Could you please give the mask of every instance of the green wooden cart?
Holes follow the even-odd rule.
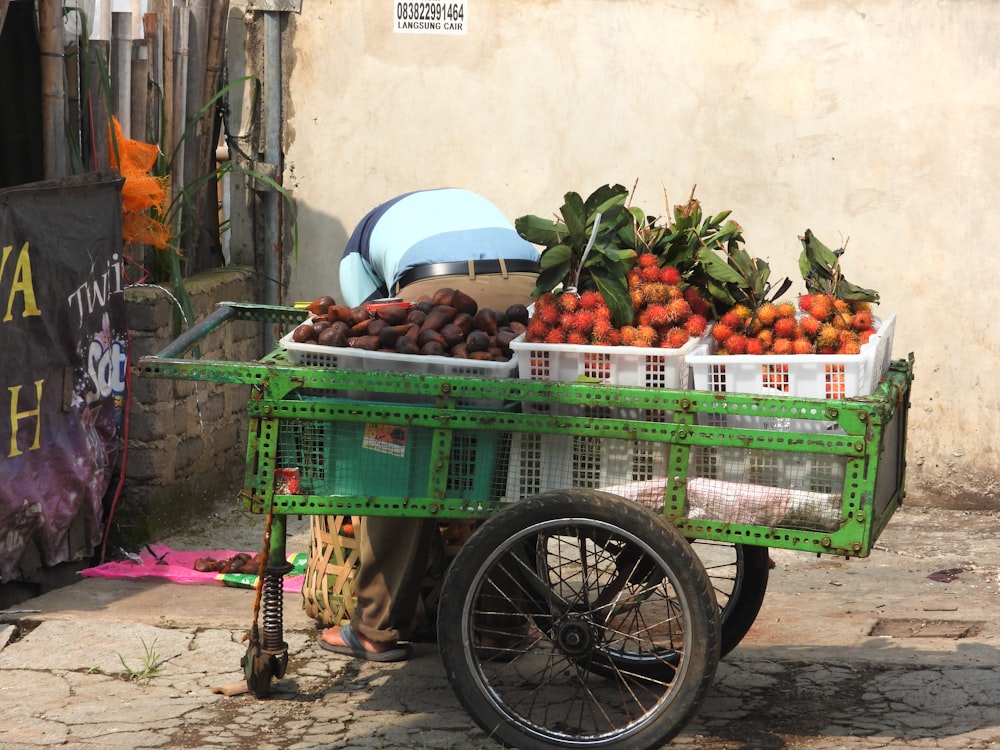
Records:
[[[306,318],[302,309],[227,302],[156,355],[141,357],[137,369],[144,375],[251,385],[245,482],[241,497],[248,510],[265,516],[264,545],[268,560],[255,600],[251,635],[243,666],[250,691],[263,698],[288,667],[282,617],[282,577],[286,572],[286,516],[314,514],[480,520],[448,569],[437,611],[438,644],[449,680],[464,707],[492,738],[516,748],[655,748],[673,738],[698,711],[723,656],[748,632],[765,594],[769,547],[865,558],[904,497],[906,431],[914,359],[893,360],[871,396],[833,400],[527,379],[295,363],[283,347],[256,362],[229,362],[197,358],[197,343],[232,320],[291,327]],[[482,649],[478,638],[492,632],[512,636],[510,649]]]

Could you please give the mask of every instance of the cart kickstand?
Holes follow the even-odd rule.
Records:
[[[285,551],[285,517],[269,514],[266,523],[262,566],[263,572],[257,583],[252,627],[249,636],[248,649],[241,662],[249,691],[259,698],[267,697],[270,692],[271,679],[284,677],[288,662],[288,645],[283,639],[283,578],[293,568],[287,561]],[[257,626],[263,608],[263,627]]]

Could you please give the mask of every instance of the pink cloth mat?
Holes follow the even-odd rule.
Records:
[[[254,588],[258,576],[246,574],[225,574],[214,572],[200,572],[194,569],[195,561],[207,557],[218,561],[230,558],[240,553],[232,550],[176,551],[164,545],[150,545],[151,553],[148,549],[140,554],[141,563],[131,560],[109,562],[82,570],[79,574],[84,577],[107,578],[162,578],[174,583],[187,584],[220,584],[246,588]],[[284,577],[283,590],[287,593],[301,593],[306,553],[298,553],[289,557],[289,562],[293,564],[293,570]]]

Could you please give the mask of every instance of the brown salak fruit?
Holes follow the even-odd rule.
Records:
[[[326,314],[329,308],[336,305],[336,302],[331,295],[322,295],[315,298],[308,306],[308,311],[313,314]]]
[[[303,323],[295,328],[292,333],[292,340],[297,343],[305,343],[314,339],[316,332],[313,325],[310,323]]]
[[[455,308],[458,312],[464,312],[474,316],[479,308],[477,301],[469,295],[460,289],[456,289],[452,296],[451,306]]]

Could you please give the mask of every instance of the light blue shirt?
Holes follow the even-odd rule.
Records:
[[[525,259],[538,261],[539,250],[518,235],[514,227],[498,208],[481,196],[464,189],[443,188],[412,192],[395,197],[372,210],[358,223],[347,244],[339,268],[340,289],[344,304],[354,307],[370,299],[390,296],[390,290],[399,278],[411,268],[425,264],[487,259]]]

